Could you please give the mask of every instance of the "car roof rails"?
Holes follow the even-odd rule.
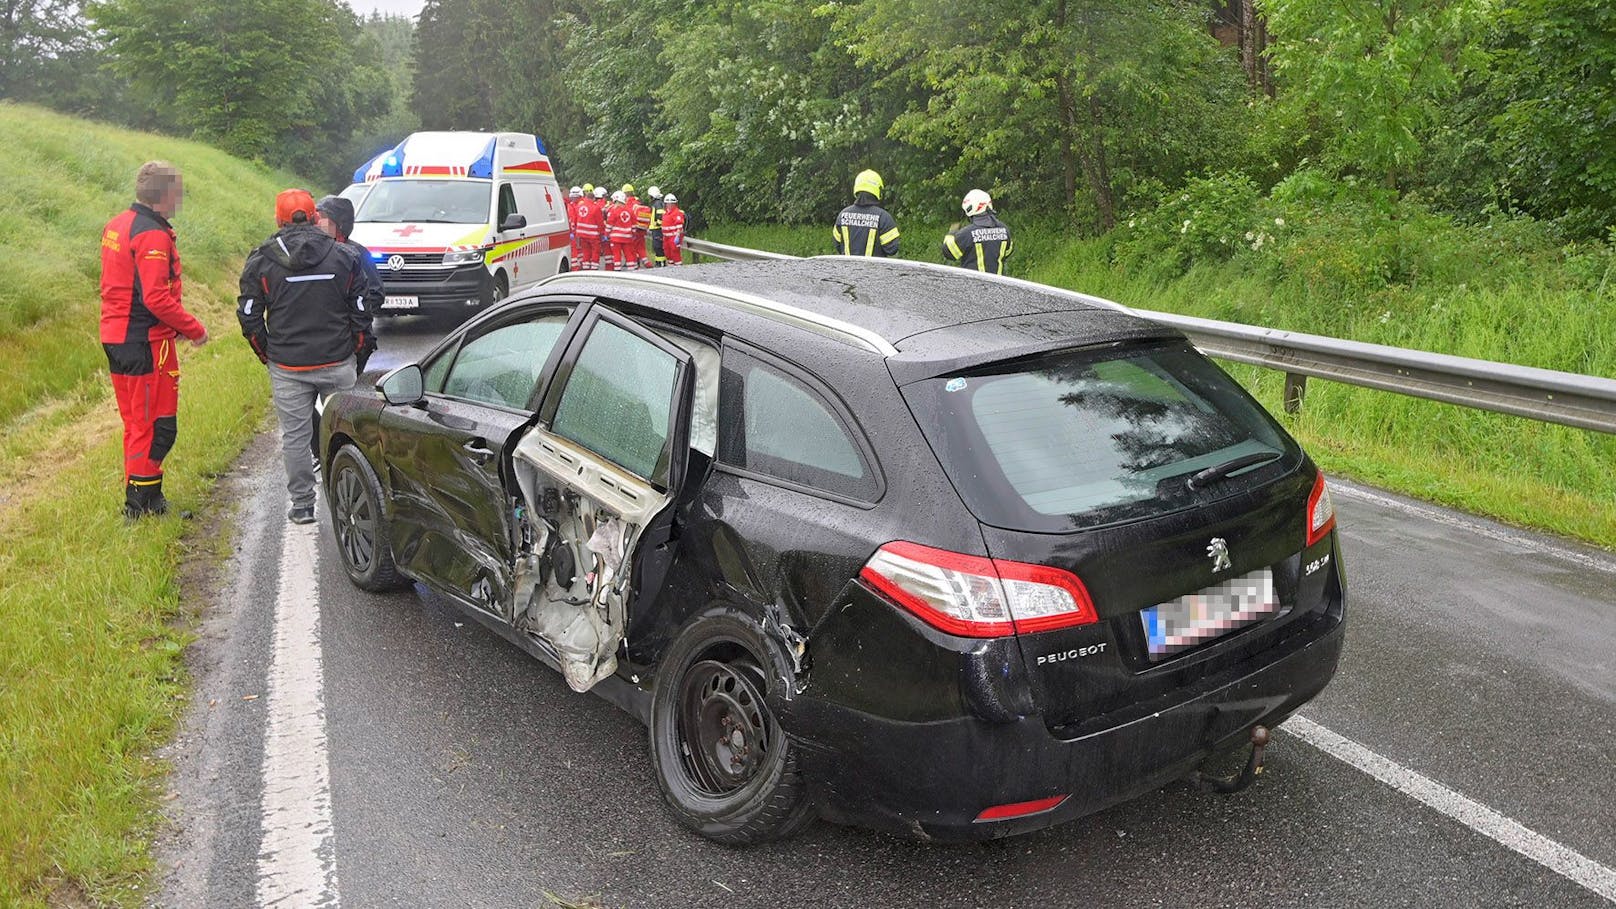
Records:
[[[545,279],[544,285],[582,281],[598,281],[651,288],[662,288],[706,297],[730,308],[763,316],[784,324],[796,326],[828,338],[859,347],[885,357],[895,356],[900,352],[891,342],[870,329],[753,294],[722,287],[654,275],[629,272],[588,271],[564,273]]]

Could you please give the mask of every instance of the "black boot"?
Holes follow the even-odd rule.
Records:
[[[162,476],[153,477],[130,476],[126,484],[126,502],[124,508],[125,517],[132,520],[148,515],[161,515],[166,513],[168,505],[162,491]]]

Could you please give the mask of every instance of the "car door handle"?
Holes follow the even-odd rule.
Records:
[[[485,463],[494,456],[494,452],[487,447],[483,439],[475,438],[464,443],[461,448],[475,461],[480,464]]]

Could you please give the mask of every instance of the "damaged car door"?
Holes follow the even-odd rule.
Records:
[[[511,438],[534,418],[532,402],[547,364],[575,309],[569,304],[524,309],[468,328],[464,336],[426,364],[424,398],[413,404],[389,407],[383,412],[384,460],[391,475],[396,559],[407,572],[491,615],[510,622],[510,570],[515,557],[510,499],[501,470],[501,455]]]
[[[633,321],[598,305],[591,309],[559,364],[533,426],[517,439],[512,454],[512,471],[520,493],[514,607],[517,629],[540,640],[552,652],[570,688],[584,692],[616,671],[618,646],[623,642],[633,598],[648,602],[655,594],[635,576],[638,552],[647,530],[667,521],[687,468],[694,371],[690,354]]]

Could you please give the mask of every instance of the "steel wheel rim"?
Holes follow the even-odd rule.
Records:
[[[773,725],[759,687],[749,673],[739,666],[706,659],[693,665],[684,677],[681,687],[676,736],[686,777],[702,794],[713,797],[726,796],[744,787],[758,775],[776,741]]]
[[[374,557],[376,533],[376,513],[356,468],[346,465],[336,476],[334,495],[335,512],[334,522],[339,544],[345,560],[354,571],[362,573],[369,569]]]

